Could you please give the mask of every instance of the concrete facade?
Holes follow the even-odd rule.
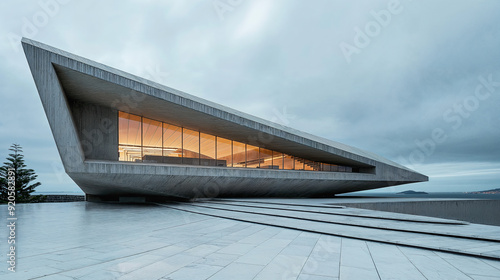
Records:
[[[196,97],[31,40],[23,38],[22,44],[61,158],[67,173],[89,197],[119,196],[164,197],[172,196],[184,198],[256,196],[295,197],[321,196],[424,181],[429,180],[426,176],[374,154],[273,123]],[[162,121],[166,120],[176,125],[267,149],[273,150],[314,161],[350,166],[355,169],[356,173],[309,171],[197,166],[174,164],[135,163],[118,161],[118,110]]]

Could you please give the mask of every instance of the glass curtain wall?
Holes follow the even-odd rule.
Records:
[[[194,165],[199,165],[200,160],[200,152],[199,154],[200,148],[200,132],[184,128],[183,129],[183,149],[182,158],[183,156],[182,162],[183,164]]]
[[[216,161],[216,137],[208,134],[202,133],[200,133],[200,165],[209,166],[217,166]]]
[[[119,140],[119,160],[133,162],[181,164],[211,166],[272,169],[341,172],[352,172],[352,167],[342,166],[312,161],[256,146],[212,135],[143,117],[119,111],[119,130],[118,134]]]
[[[151,119],[143,118],[142,123],[142,137],[143,141],[142,148],[143,153],[142,160],[143,162],[156,163],[162,163],[162,133],[163,131],[161,122],[157,121]]]
[[[246,157],[247,163],[246,167],[249,168],[260,168],[260,164],[259,147],[247,144],[246,147]]]
[[[123,161],[142,162],[142,122],[141,117],[127,113],[119,112],[119,160]]]
[[[232,145],[232,141],[224,138],[218,137],[217,136],[216,141],[217,166],[228,167],[232,167],[233,165],[233,156]]]
[[[163,124],[163,148],[162,146],[163,155],[162,162],[166,163],[177,164],[182,164],[182,128],[180,127],[164,123]]]
[[[243,143],[235,141],[232,141],[233,161],[233,167],[246,167],[246,145]]]
[[[260,168],[269,169],[278,169],[274,163],[278,164],[279,162],[279,160],[273,158],[273,151],[268,149],[260,148]]]

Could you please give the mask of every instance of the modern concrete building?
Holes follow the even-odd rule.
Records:
[[[248,196],[301,197],[324,196],[429,180],[426,176],[386,159],[359,149],[302,132],[219,105],[153,82],[28,39],[23,39],[22,44],[66,172],[87,195],[89,199],[114,199],[131,197],[149,199],[169,197],[191,198],[204,197],[243,197]]]

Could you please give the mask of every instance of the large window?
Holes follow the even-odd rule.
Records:
[[[124,161],[131,161],[138,162],[142,161],[142,122],[141,117],[127,113],[119,112],[119,160]]]
[[[208,134],[202,133],[200,133],[200,165],[209,166],[217,166],[216,161],[216,137]]]
[[[183,129],[183,161],[182,159],[183,164],[195,165],[199,165],[200,153],[199,154],[200,142],[200,132],[184,128]]]
[[[259,147],[251,145],[246,145],[246,159],[247,163],[246,167],[251,168],[260,168],[259,148]]]
[[[354,168],[350,167],[312,161],[279,152],[213,135],[151,119],[119,111],[119,149],[119,161],[154,163],[181,164],[209,166],[270,169],[340,172],[351,172]]]
[[[216,151],[217,157],[217,166],[229,167],[233,167],[233,162],[232,158],[233,154],[232,149],[232,141],[224,138],[218,137],[217,138],[216,147],[217,147]]]
[[[142,122],[143,148],[142,146],[143,156],[143,162],[150,162],[157,163],[162,162],[162,124],[161,122],[145,118],[143,118]]]
[[[260,168],[271,169],[279,169],[274,163],[274,161],[276,161],[276,165],[279,161],[278,159],[273,159],[273,151],[268,149],[260,148]]]
[[[163,158],[162,162],[167,163],[178,163],[178,164],[182,163],[182,128],[180,127],[164,123],[163,124],[163,140],[162,138],[163,146],[162,148],[163,152]]]
[[[279,152],[273,151],[272,150],[273,156],[273,169],[284,169],[284,154]]]
[[[246,145],[243,143],[235,141],[232,141],[233,145],[233,167],[246,167]]]
[[[294,164],[294,160],[292,156],[284,154],[284,168],[282,169],[290,170],[294,170],[295,168]]]

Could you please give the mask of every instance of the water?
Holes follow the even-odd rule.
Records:
[[[84,193],[82,192],[71,192],[59,191],[61,192],[55,191],[57,192],[35,192],[31,195],[84,195]]]

